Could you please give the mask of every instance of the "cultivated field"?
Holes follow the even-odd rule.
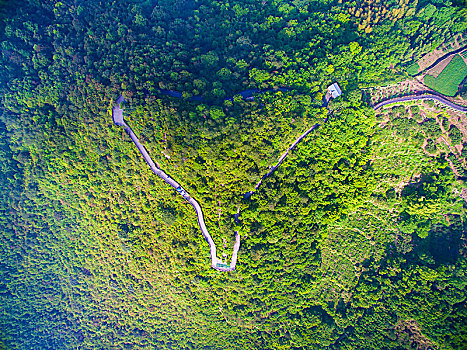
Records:
[[[420,72],[426,69],[436,62],[440,58],[446,54],[450,52],[454,51],[460,48],[466,44],[467,40],[467,34],[460,34],[449,42],[441,45],[437,48],[431,52],[423,56],[417,63],[419,67],[418,72]]]
[[[429,87],[447,96],[455,96],[461,83],[467,75],[467,66],[462,57],[457,54],[441,72],[437,77],[430,75],[426,75],[424,78],[424,83]]]

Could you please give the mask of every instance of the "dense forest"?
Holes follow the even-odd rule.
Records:
[[[452,111],[432,101],[394,105],[375,111],[362,96],[362,90],[405,81],[409,70],[422,56],[467,30],[466,12],[461,3],[436,0],[292,0],[120,0],[8,0],[0,1],[0,342],[0,349],[460,349],[467,345],[467,183],[467,114]],[[236,271],[225,273],[210,269],[208,246],[200,232],[193,208],[150,171],[126,133],[112,123],[111,109],[120,93],[128,100],[123,106],[126,119],[157,164],[201,203],[209,230],[219,249],[231,254],[235,230],[242,235]],[[244,198],[296,138],[317,122],[321,125],[307,136],[250,198]],[[322,106],[327,86],[338,81],[344,94]],[[269,90],[253,99],[243,99],[239,92],[251,89]],[[181,91],[181,99],[162,92]]]

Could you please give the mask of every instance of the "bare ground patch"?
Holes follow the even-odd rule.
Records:
[[[434,63],[434,62],[445,54],[443,50],[436,49],[435,50],[423,56],[418,62],[418,63],[420,67],[419,71],[422,71]]]
[[[420,68],[419,71],[420,72],[427,68],[436,62],[440,58],[444,55],[450,52],[458,49],[465,45],[465,40],[462,33],[455,37],[449,42],[441,45],[434,50],[426,54],[417,62]]]
[[[434,67],[429,70],[424,74],[428,74],[433,76],[433,77],[437,78],[439,75],[451,61],[455,55],[450,55],[439,63]]]
[[[409,346],[406,348],[420,349],[418,350],[438,349],[438,347],[429,339],[423,334],[420,325],[414,320],[407,320],[403,321],[399,321],[396,325],[395,330],[399,340],[401,343]]]

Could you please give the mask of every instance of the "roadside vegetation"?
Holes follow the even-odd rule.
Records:
[[[144,1],[79,1],[73,3],[26,1],[1,4],[1,50],[0,180],[0,348],[27,349],[322,349],[327,347],[349,349],[461,348],[467,341],[466,289],[467,283],[465,154],[467,137],[463,116],[449,114],[431,102],[388,107],[377,113],[363,102],[361,89],[388,85],[406,80],[406,65],[466,30],[467,24],[448,1],[424,2],[396,1],[352,4],[336,1]],[[121,92],[126,96],[125,118],[159,166],[196,197],[204,211],[207,226],[220,251],[231,252],[236,229],[242,236],[236,271],[228,274],[210,268],[208,247],[199,230],[194,209],[150,171],[126,133],[112,123],[109,110]],[[307,136],[248,200],[242,198],[301,133],[316,123],[323,124]],[[267,94],[247,101],[237,94],[245,89],[287,87],[291,90]],[[337,80],[344,94],[322,109],[322,99],[328,85]],[[159,89],[181,90],[183,99],[161,94]],[[203,101],[188,100],[202,94]]]

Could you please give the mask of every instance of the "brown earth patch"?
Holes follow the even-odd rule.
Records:
[[[408,320],[404,321],[400,321],[396,324],[395,328],[395,332],[399,340],[403,345],[407,345],[407,349],[413,348],[414,349],[424,350],[433,349],[439,349],[436,345],[422,333],[421,328],[415,320]]]
[[[467,136],[467,119],[466,115],[461,112],[457,112],[459,113],[448,113],[454,118],[450,119],[451,124],[456,125],[459,129],[463,135],[463,139],[466,140]]]
[[[451,61],[454,57],[456,55],[451,55],[449,56],[440,62],[435,66],[426,72],[425,74],[427,74],[431,75],[435,78],[437,78],[439,75],[446,67]]]
[[[467,203],[467,188],[464,188],[461,190],[460,197],[463,198],[466,203]]]
[[[428,67],[432,64],[438,59],[444,55],[444,51],[437,49],[435,49],[435,50],[423,56],[418,62],[420,68],[419,71],[422,71]]]
[[[436,62],[437,59],[448,53],[456,50],[465,45],[465,40],[462,34],[458,34],[453,40],[446,43],[442,44],[432,51],[426,54],[417,62],[420,68],[419,73],[431,65]],[[450,47],[452,43],[455,47]]]

